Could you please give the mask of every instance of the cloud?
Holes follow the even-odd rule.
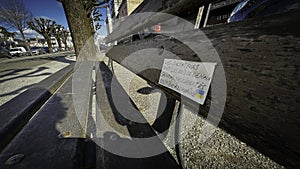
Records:
[[[39,34],[35,31],[31,29],[28,29],[24,30],[25,39],[26,38],[34,38],[38,37],[39,38],[43,38],[43,36]],[[16,36],[17,39],[22,39],[21,35],[19,31],[16,31],[17,35]]]
[[[53,18],[51,18],[47,16],[39,16],[39,18],[42,18],[51,20],[55,21],[55,19]]]
[[[25,32],[23,33],[29,34],[33,34],[37,32],[31,29],[27,29],[23,31]]]

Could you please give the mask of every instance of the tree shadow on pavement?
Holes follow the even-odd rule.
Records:
[[[23,71],[32,70],[32,68],[26,68],[22,69],[10,69],[1,71],[0,73],[5,72],[11,71],[8,73],[6,73],[2,75],[0,75],[0,79],[1,78],[8,76],[16,75],[21,72]]]
[[[0,94],[0,98],[3,97],[13,95],[19,94],[20,92],[29,88],[33,86],[34,85],[36,84],[31,84],[33,85],[27,85],[22,87],[10,92],[2,94]]]
[[[12,80],[20,78],[28,78],[33,77],[44,76],[53,74],[51,73],[47,73],[35,74],[42,71],[43,71],[50,68],[47,67],[39,67],[39,68],[35,70],[31,69],[28,70],[32,70],[32,71],[27,73],[12,77],[0,80],[0,83],[6,82]],[[21,73],[23,71],[27,71],[28,69],[20,69],[22,70],[19,71],[17,70],[7,74],[6,76],[11,75],[15,75],[17,73]]]

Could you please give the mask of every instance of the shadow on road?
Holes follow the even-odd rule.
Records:
[[[72,63],[76,62],[74,58],[74,60],[68,59],[67,59],[65,55],[61,55],[63,56],[52,57],[48,57],[40,58],[44,60],[54,61],[66,63]],[[71,56],[74,57],[76,56]]]

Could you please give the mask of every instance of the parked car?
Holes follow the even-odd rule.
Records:
[[[48,53],[42,48],[40,47],[32,47],[31,50],[32,54],[37,55]]]
[[[8,58],[12,58],[11,57],[9,50],[5,49],[7,48],[1,48],[0,46],[0,58],[4,57]]]
[[[286,12],[290,10],[296,9],[300,9],[300,4],[299,0],[290,0],[286,1],[282,0],[244,0],[235,7],[227,21],[230,22],[235,22],[243,20],[248,18],[252,18],[262,16],[266,16],[279,13]]]
[[[24,47],[14,47],[16,48],[11,48],[9,53],[10,53],[11,56],[18,56],[16,57],[23,56],[29,56],[30,55],[29,52],[28,53]]]

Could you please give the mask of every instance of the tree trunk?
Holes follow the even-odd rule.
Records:
[[[67,42],[64,40],[63,42],[65,46],[65,50],[69,50],[68,47]]]
[[[91,30],[91,27],[89,18],[87,17],[87,13],[84,8],[84,5],[82,0],[61,0],[62,3],[64,8],[70,30],[74,45],[77,59],[82,60],[90,60],[94,58],[96,53],[94,43],[93,34]],[[84,52],[80,51],[84,48]]]
[[[21,35],[24,41],[26,41],[26,39],[24,33],[22,29],[19,29]]]
[[[44,36],[45,39],[47,43],[49,51],[49,53],[50,53],[54,52],[52,51],[52,47],[51,38],[47,36]]]
[[[61,41],[60,37],[56,37],[57,43],[58,43],[59,51],[63,50],[62,49]]]
[[[27,41],[25,37],[24,32],[22,29],[19,29],[21,35],[24,41],[26,46],[26,50],[28,51],[31,56],[32,54],[32,53],[30,49],[30,45]]]

